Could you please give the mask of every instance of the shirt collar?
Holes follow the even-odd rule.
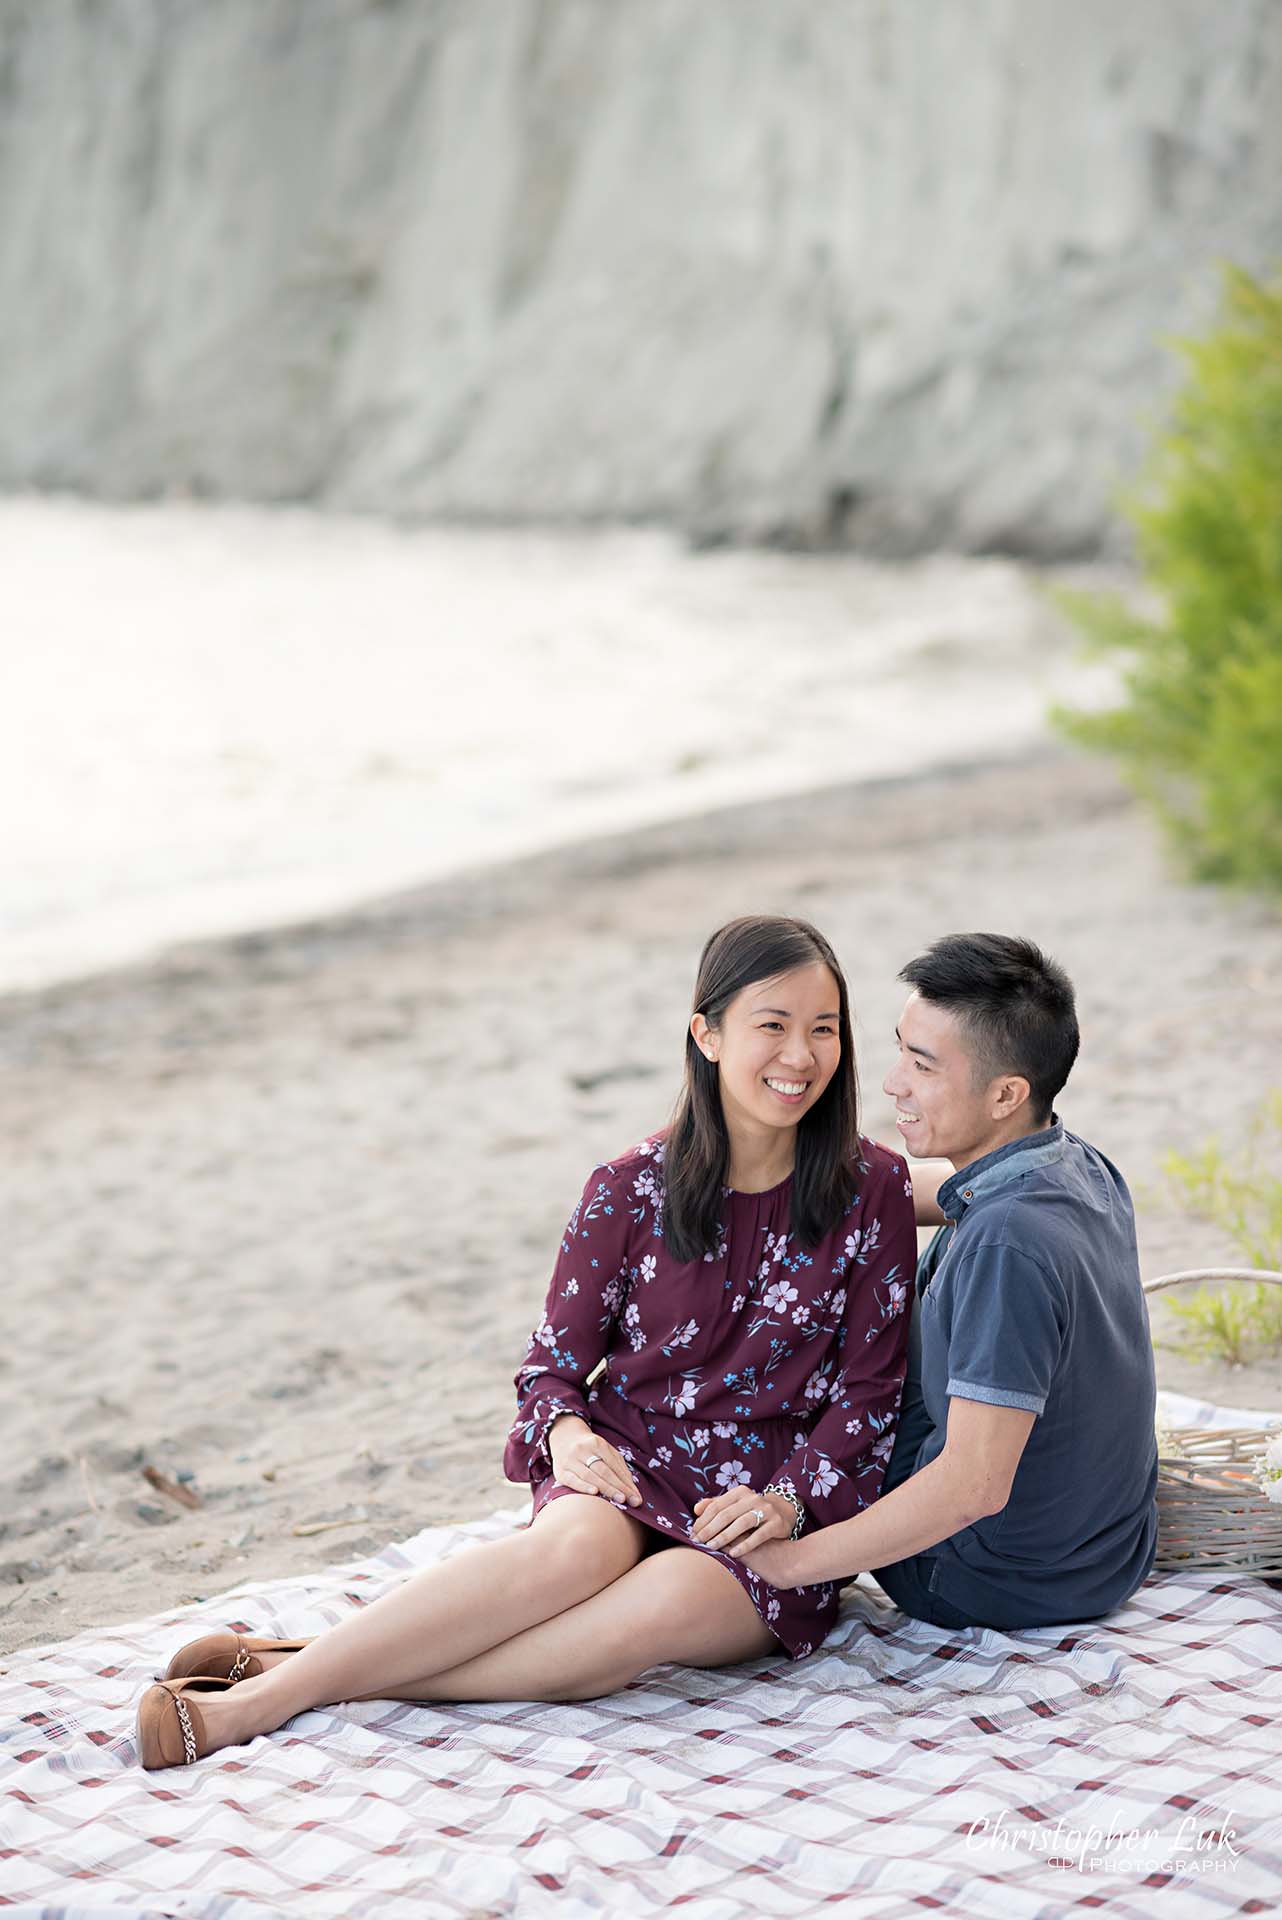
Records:
[[[938,1203],[947,1218],[956,1220],[976,1201],[989,1196],[1035,1168],[1049,1164],[1062,1158],[1065,1148],[1065,1134],[1062,1122],[1052,1113],[1050,1127],[1007,1143],[956,1172],[942,1183],[938,1191]]]

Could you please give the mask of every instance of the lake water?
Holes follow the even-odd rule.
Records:
[[[410,529],[309,511],[179,504],[116,508],[55,498],[1,500],[0,989],[35,985],[137,958],[178,940],[290,921],[511,854],[767,795],[1023,751],[1044,735],[1047,700],[1066,695],[1095,702],[1109,690],[1102,669],[1084,670],[1039,578],[1007,561],[939,558],[893,567],[846,556],[727,550],[696,554],[659,531],[576,533]]]

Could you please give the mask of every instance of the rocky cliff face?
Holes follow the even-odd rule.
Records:
[[[1218,258],[1265,268],[1282,255],[1282,8],[1271,0],[554,0],[8,0],[0,10],[0,485],[75,488],[122,498],[175,490],[470,519],[664,519],[707,537],[849,539],[890,552],[937,544],[1061,555],[1097,547],[1171,373],[1161,336],[1202,320],[1214,301]]]

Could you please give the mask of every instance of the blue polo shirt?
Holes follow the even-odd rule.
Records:
[[[950,1397],[1021,1409],[1036,1414],[1005,1508],[932,1548],[931,1591],[980,1622],[1033,1625],[1095,1618],[1121,1604],[1149,1574],[1155,1553],[1157,1465],[1154,1358],[1138,1263],[1132,1203],[1122,1175],[1103,1155],[1054,1120],[1049,1128],[1006,1145],[955,1173],[938,1191],[947,1222],[923,1258],[918,1273],[922,1397],[933,1427],[915,1460],[918,1471],[942,1452]]]

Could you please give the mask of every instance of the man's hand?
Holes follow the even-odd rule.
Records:
[[[713,1498],[699,1500],[694,1507],[696,1518],[692,1536],[705,1545],[729,1552],[735,1559],[769,1542],[786,1541],[795,1523],[796,1515],[791,1503],[778,1494],[768,1493],[757,1494],[750,1487],[739,1486]],[[763,1515],[759,1523],[754,1516]]]
[[[791,1588],[851,1579],[864,1569],[873,1569],[922,1552],[1005,1507],[1016,1470],[1035,1417],[1031,1412],[952,1397],[950,1401],[945,1447],[938,1457],[847,1520],[816,1528],[796,1542],[772,1542],[738,1557],[772,1584]]]
[[[772,1587],[790,1589],[807,1583],[798,1576],[796,1564],[802,1541],[770,1540],[758,1548],[748,1550],[732,1549],[730,1557],[741,1560]]]
[[[945,1217],[937,1198],[939,1187],[955,1172],[951,1162],[937,1158],[926,1158],[914,1162],[909,1169],[913,1195],[916,1224],[919,1228],[940,1226],[945,1223]],[[887,1147],[890,1153],[904,1154],[905,1144],[901,1138],[897,1145]]]

